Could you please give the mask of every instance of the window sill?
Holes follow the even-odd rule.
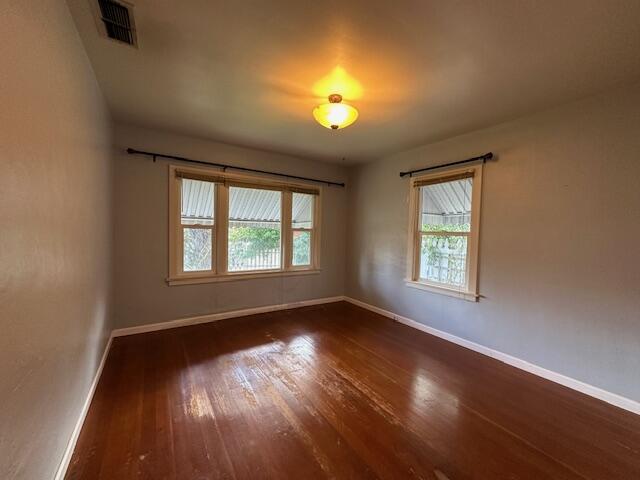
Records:
[[[272,278],[290,276],[319,274],[322,270],[318,269],[309,269],[301,270],[274,271],[256,272],[245,272],[229,273],[221,275],[195,275],[172,277],[166,279],[167,284],[171,286],[178,285],[184,285],[225,282],[265,278]]]
[[[477,302],[480,296],[476,293],[465,291],[461,291],[444,287],[433,285],[411,280],[406,280],[405,282],[408,287],[453,297],[462,299],[473,302]]]

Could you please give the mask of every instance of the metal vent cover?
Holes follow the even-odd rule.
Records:
[[[97,0],[99,9],[96,9],[101,25],[101,29],[107,37],[119,42],[125,43],[132,46],[137,46],[137,41],[132,11],[131,6],[123,2],[117,2],[113,0]]]

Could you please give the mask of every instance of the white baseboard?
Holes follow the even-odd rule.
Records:
[[[112,333],[113,337],[124,336],[175,328],[180,327],[205,323],[213,322],[225,319],[296,308],[307,306],[337,302],[346,299],[342,296],[337,296],[274,305],[270,305],[252,308],[210,314],[179,319],[163,322],[119,329],[115,329]]]
[[[102,372],[112,343],[112,334],[108,340],[101,359],[95,374],[86,398],[75,426],[55,475],[53,480],[63,480],[66,474],[68,467],[82,428]]]
[[[544,368],[513,356],[456,336],[423,324],[416,321],[350,297],[344,297],[345,301],[392,319],[411,327],[469,349],[488,356],[515,367],[546,379],[598,399],[610,404],[640,415],[640,403],[633,400]]]

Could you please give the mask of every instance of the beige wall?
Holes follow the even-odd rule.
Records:
[[[46,0],[11,0],[0,5],[0,156],[2,168],[0,179],[0,387],[0,478],[38,480],[53,478],[78,417],[105,347],[108,334],[112,326],[109,321],[110,250],[112,243],[110,203],[111,155],[109,119],[90,66],[64,1]]]
[[[117,327],[126,327],[159,322],[212,313],[340,295],[344,292],[346,210],[346,190],[339,187],[324,187],[322,205],[321,274],[193,285],[168,286],[165,281],[168,274],[168,161],[159,159],[155,165],[149,157],[134,156],[124,153],[127,147],[172,154],[179,156],[339,181],[345,180],[346,170],[339,166],[246,148],[237,147],[200,139],[128,126],[116,126],[115,209],[116,228],[115,297],[115,314]]]
[[[401,153],[355,169],[350,174],[347,295],[458,336],[635,400],[640,400],[640,132],[640,84],[512,122]],[[408,205],[408,179],[398,178],[399,171],[468,158],[489,151],[497,153],[497,161],[488,163],[484,171],[479,266],[479,286],[483,299],[475,303],[405,287]]]

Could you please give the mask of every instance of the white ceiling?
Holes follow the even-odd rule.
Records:
[[[243,145],[331,161],[359,162],[496,123],[640,79],[640,1],[602,0],[440,0],[347,0],[339,1],[283,0],[133,0],[139,45],[137,50],[99,36],[91,11],[90,0],[67,0],[99,81],[116,120]],[[344,97],[360,110],[360,120],[344,130],[330,131],[316,124],[310,111],[323,100],[313,85],[339,65],[362,86],[360,92],[347,91]]]

